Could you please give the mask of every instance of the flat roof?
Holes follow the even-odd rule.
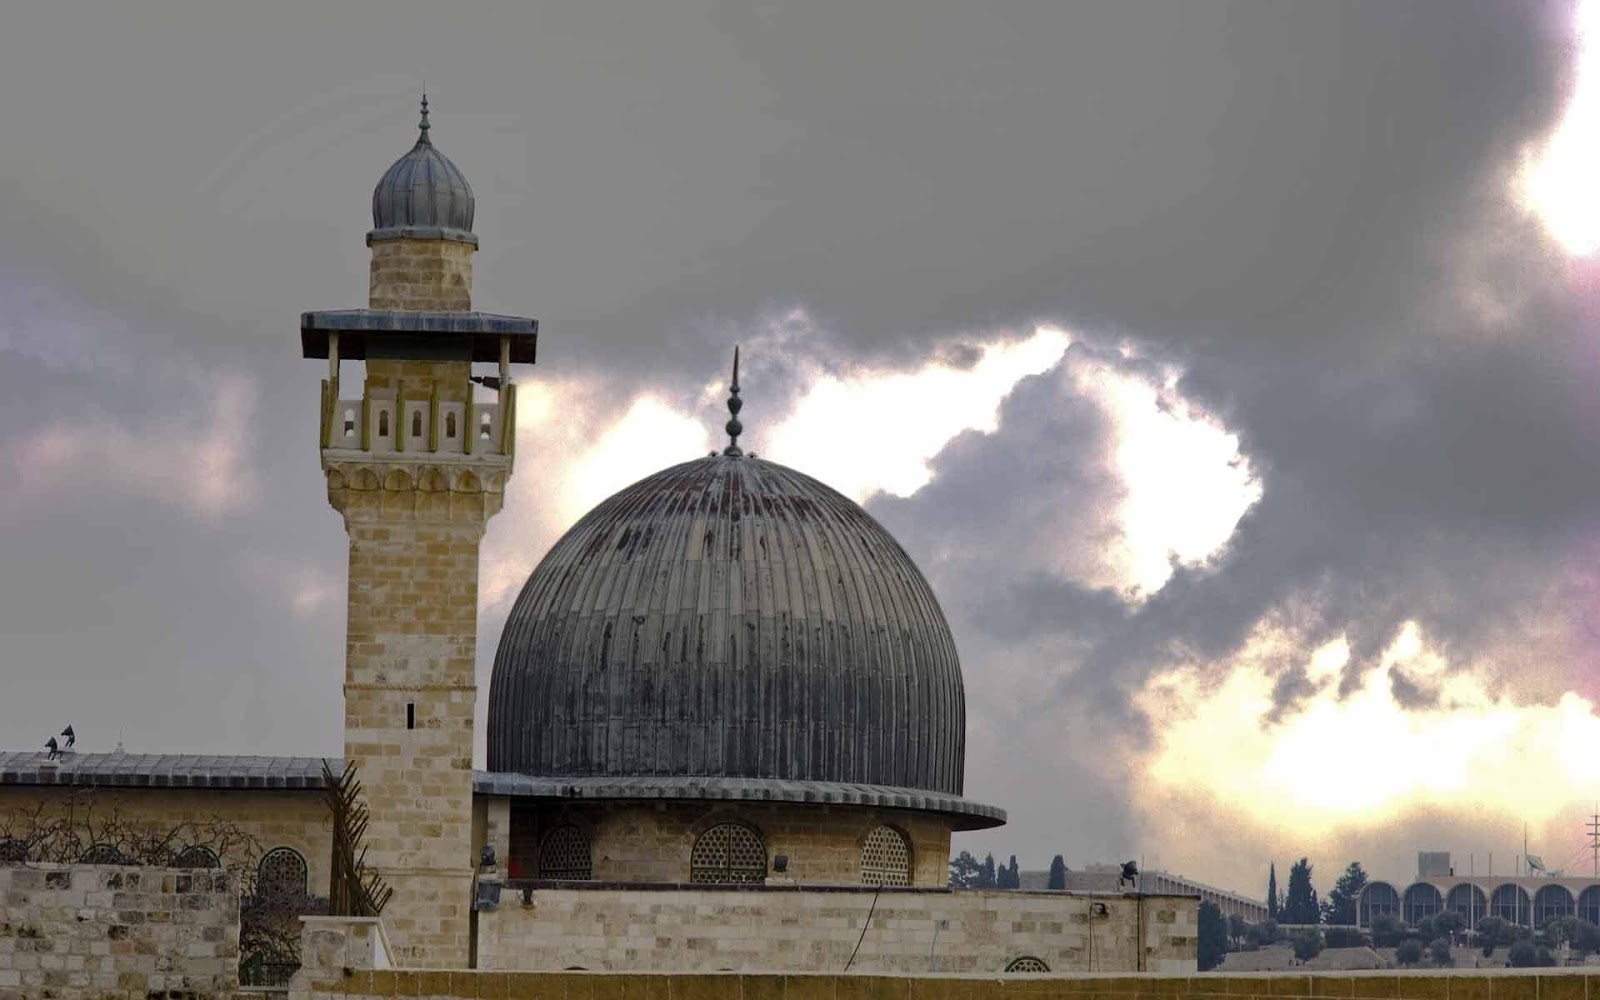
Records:
[[[338,332],[339,356],[341,360],[364,360],[369,356],[395,356],[398,351],[421,350],[424,356],[456,357],[477,362],[498,362],[501,338],[509,338],[512,363],[535,364],[538,321],[532,318],[480,312],[445,312],[352,309],[304,312],[301,316],[302,357],[328,359],[331,333]]]

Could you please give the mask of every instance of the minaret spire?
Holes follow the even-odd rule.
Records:
[[[739,360],[739,348],[736,344],[734,356],[732,379],[727,405],[730,412],[730,418],[724,427],[730,438],[729,445],[722,451],[725,456],[737,457],[742,456],[743,452],[738,445],[737,439],[744,428],[738,418],[742,405],[738,380]]]
[[[424,88],[421,101],[421,116],[418,128],[419,128],[418,144],[432,144],[429,135],[430,126],[429,119],[429,105]]]

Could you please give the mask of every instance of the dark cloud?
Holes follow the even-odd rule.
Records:
[[[1155,668],[1224,659],[1271,613],[1318,640],[1349,634],[1356,664],[1369,663],[1410,617],[1460,659],[1492,654],[1510,683],[1539,696],[1572,684],[1573,659],[1547,677],[1509,652],[1553,606],[1590,607],[1597,433],[1593,339],[1548,243],[1511,208],[1504,184],[1524,144],[1551,126],[1570,72],[1567,6],[1456,0],[1327,4],[1140,0],[1110,4],[711,4],[522,7],[464,15],[437,6],[105,9],[89,35],[75,14],[43,5],[13,14],[0,44],[0,84],[11,94],[0,180],[0,401],[0,456],[35,429],[99,413],[129,428],[166,427],[195,381],[247,372],[260,391],[244,446],[256,476],[254,501],[209,526],[147,491],[131,499],[106,480],[40,502],[0,502],[0,633],[31,678],[0,702],[0,737],[26,746],[35,719],[98,697],[102,732],[120,715],[160,747],[294,752],[336,743],[340,601],[293,617],[264,580],[305,572],[343,585],[344,540],[309,451],[319,370],[297,358],[297,312],[364,302],[367,192],[406,147],[423,68],[435,95],[434,136],[476,186],[478,205],[477,305],[543,320],[540,377],[603,376],[619,409],[647,387],[688,405],[737,338],[792,345],[746,362],[773,387],[862,364],[972,363],[978,338],[1052,319],[1091,336],[1073,350],[1136,372],[1181,368],[1181,391],[1235,430],[1266,491],[1215,566],[1183,568],[1145,603],[1091,584],[1119,497],[1104,417],[1055,372],[1022,382],[1005,404],[1000,432],[951,441],[924,491],[872,505],[930,571],[956,624],[974,692],[975,795],[1012,805],[1019,822],[999,837],[1041,864],[1059,849],[1091,861],[1140,836],[1119,763],[1149,737],[1128,696]],[[1011,709],[1033,722],[1032,740],[1068,732],[1054,758],[1013,754],[1004,739]],[[759,406],[783,413],[796,391],[775,388]],[[497,622],[488,614],[480,652],[491,656]],[[22,475],[0,465],[0,490]]]

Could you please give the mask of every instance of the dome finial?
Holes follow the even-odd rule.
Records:
[[[431,143],[428,132],[430,128],[428,100],[424,86],[421,102],[421,116],[419,124],[419,143]]]
[[[738,380],[739,358],[739,348],[736,344],[734,356],[732,380],[727,404],[731,416],[725,427],[731,441],[722,453],[726,456],[738,457],[744,455],[736,440],[743,429],[738,417],[742,405]]]

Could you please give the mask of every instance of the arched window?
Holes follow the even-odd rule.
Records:
[[[479,437],[482,439],[490,439],[492,435],[492,424],[491,415],[487,412],[480,413],[480,420]]]
[[[1373,882],[1366,886],[1360,896],[1357,920],[1359,926],[1369,926],[1374,917],[1384,914],[1399,914],[1400,906],[1400,898],[1393,886],[1385,882]]]
[[[217,854],[207,846],[193,845],[186,848],[175,857],[172,867],[196,869],[205,868],[221,868],[220,860]]]
[[[1048,965],[1041,959],[1031,956],[1021,956],[1008,963],[1005,969],[1006,973],[1046,973],[1050,972]]]
[[[1485,917],[1487,910],[1487,898],[1482,889],[1474,885],[1465,883],[1454,886],[1447,895],[1445,907],[1458,913],[1467,921],[1468,926],[1474,926]]]
[[[1565,888],[1559,885],[1547,885],[1538,889],[1533,900],[1533,926],[1540,929],[1549,919],[1573,915],[1574,903],[1571,893]]]
[[[592,878],[592,866],[590,845],[584,834],[576,826],[569,825],[556,828],[544,839],[539,852],[539,877],[543,879],[560,880],[588,880]]]
[[[1529,924],[1531,908],[1527,892],[1518,886],[1511,884],[1504,884],[1497,888],[1491,896],[1489,909],[1490,915],[1500,917],[1513,924],[1524,926]]]
[[[0,864],[24,864],[28,859],[27,845],[24,841],[13,838],[0,839]]]
[[[1404,895],[1402,919],[1408,924],[1416,926],[1436,915],[1442,909],[1443,901],[1438,889],[1429,883],[1417,883],[1409,886]]]
[[[354,435],[355,431],[355,417],[353,408],[346,408],[344,412],[343,423],[343,436],[350,437]]]
[[[453,440],[457,435],[457,418],[455,412],[448,412],[446,416],[445,426],[446,430],[446,437]]]
[[[1600,924],[1600,886],[1592,886],[1586,888],[1579,894],[1577,906],[1579,919],[1596,924]]]
[[[876,828],[869,833],[862,847],[861,874],[862,883],[869,885],[909,886],[911,863],[909,842],[903,833],[892,827],[884,825]]]
[[[125,864],[126,860],[119,849],[114,844],[100,843],[90,847],[80,856],[79,863],[89,865],[116,865]]]
[[[698,883],[762,883],[767,874],[767,859],[765,846],[755,829],[738,823],[722,823],[708,829],[696,839],[691,852],[691,881]]]
[[[411,436],[415,438],[421,437],[423,433],[423,429],[422,412],[419,410],[413,412],[411,426]]]
[[[306,861],[298,852],[286,847],[280,847],[267,852],[258,865],[256,895],[276,897],[305,895],[307,890],[308,872]]]
[[[387,437],[389,433],[389,415],[387,410],[380,410],[378,416],[378,433],[380,437]]]

